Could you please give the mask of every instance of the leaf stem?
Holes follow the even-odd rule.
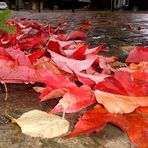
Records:
[[[5,92],[5,96],[4,100],[6,101],[8,98],[8,89],[6,83],[4,81],[0,81],[2,82],[0,83],[4,85]]]

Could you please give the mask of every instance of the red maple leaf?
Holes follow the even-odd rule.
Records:
[[[126,60],[127,63],[140,63],[142,61],[147,61],[148,63],[148,48],[144,47],[137,47],[132,50],[130,52],[127,59]]]
[[[87,110],[84,114],[79,120],[76,124],[74,129],[69,135],[65,136],[65,138],[69,138],[77,136],[84,134],[88,134],[96,131],[98,132],[109,122],[117,126],[127,133],[132,142],[140,148],[147,148],[148,144],[148,120],[147,122],[148,116],[148,108],[143,109],[143,110],[138,109],[134,112],[127,114],[119,115],[121,114],[113,114],[109,113],[106,109],[98,105],[92,110],[88,111]]]
[[[148,81],[148,62],[141,62],[138,64],[131,64],[129,68],[130,68],[130,71],[134,79],[142,81]]]
[[[50,111],[50,113],[55,113],[62,112],[71,113],[80,111],[82,109],[87,107],[96,102],[96,99],[95,99],[91,90],[90,87],[84,85],[80,87],[73,87],[75,86],[68,88],[67,92],[55,107],[55,108]]]
[[[99,103],[103,104],[109,112],[116,113],[127,113],[131,112],[135,109],[140,106],[148,106],[148,85],[147,81],[135,80],[129,72],[121,71],[116,71],[115,74],[107,78],[106,77],[104,81],[98,83],[95,88],[99,89],[95,91],[96,98],[98,102]]]
[[[67,36],[67,40],[74,40],[78,39],[82,40],[86,40],[87,36],[84,32],[80,31],[73,31]]]

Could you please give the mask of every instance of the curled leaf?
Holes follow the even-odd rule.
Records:
[[[128,58],[126,60],[127,63],[140,63],[142,61],[148,61],[148,48],[142,47],[138,47],[134,48],[134,49],[130,51]]]
[[[99,103],[103,104],[107,110],[111,113],[129,113],[133,111],[138,107],[140,106],[147,107],[148,107],[148,96],[142,97],[126,96],[118,95],[110,93],[105,92],[98,90],[96,90],[95,93],[96,98],[98,102]]]
[[[51,59],[53,60],[56,65],[58,65],[59,68],[69,73],[73,73],[74,70],[74,72],[81,71],[88,69],[93,64],[96,59],[96,57],[90,58],[92,59],[79,60],[71,59],[58,54],[50,50],[47,51],[51,54]]]
[[[85,85],[84,85],[80,87],[74,87],[70,89],[69,90],[63,97],[55,107],[55,108],[50,111],[50,113],[56,113],[61,112],[72,113],[80,111],[82,109],[87,107],[92,104],[96,102],[96,101],[92,93],[91,88]]]
[[[84,32],[80,31],[73,31],[67,36],[67,40],[73,40],[77,39],[84,40],[88,37],[87,36]]]

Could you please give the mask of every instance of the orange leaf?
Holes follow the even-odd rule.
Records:
[[[147,107],[148,105],[148,96],[142,97],[126,96],[118,95],[110,93],[105,92],[98,90],[96,90],[95,93],[96,98],[98,102],[98,103],[103,104],[108,111],[112,113],[129,113],[136,109],[136,108],[140,106]]]
[[[134,77],[134,79],[145,81],[148,81],[148,62],[141,62],[138,64],[131,64],[130,67],[129,67],[133,77]]]
[[[137,109],[136,111],[129,114],[121,115],[119,115],[115,118],[111,122],[122,129],[123,131],[127,132],[128,135],[132,142],[133,143],[139,147],[140,148],[147,148],[148,146],[148,107],[143,109],[139,109],[141,110]]]
[[[148,146],[148,108],[143,110],[141,108],[140,110],[138,109],[134,112],[127,114],[119,115],[121,114],[112,114],[108,112],[107,111],[106,109],[98,105],[92,110],[88,111],[87,110],[84,114],[75,125],[75,129],[68,135],[63,138],[69,138],[77,136],[84,134],[88,134],[97,131],[99,132],[106,124],[106,123],[110,122],[121,128],[123,131],[127,132],[128,135],[132,142],[140,148],[147,148]]]

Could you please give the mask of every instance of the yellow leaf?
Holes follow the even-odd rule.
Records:
[[[22,115],[22,116],[17,119],[15,119],[15,121],[20,127],[23,133],[32,137],[50,138],[51,138],[55,137],[60,136],[68,132],[69,128],[69,122],[61,117],[55,115],[49,114],[45,112],[38,110],[34,110],[27,112]]]

